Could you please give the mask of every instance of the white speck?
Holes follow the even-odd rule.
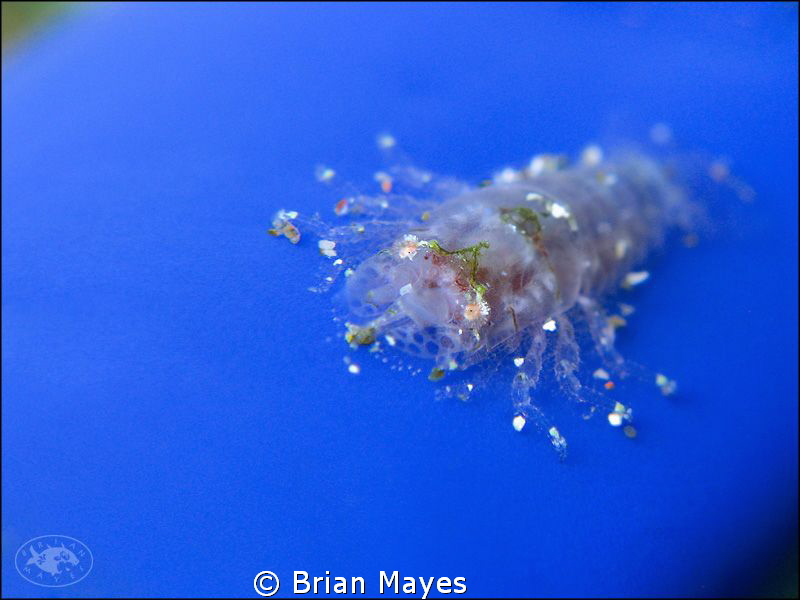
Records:
[[[520,367],[524,364],[525,360],[523,357],[517,357],[513,359],[515,366],[519,368]]]
[[[474,388],[474,385],[470,383],[468,383],[469,384],[466,384],[467,389],[471,392]]]
[[[616,412],[612,412],[608,414],[608,420],[611,426],[617,427],[621,425],[623,421],[622,415]]]
[[[345,270],[344,273],[346,277],[350,277],[354,272],[355,271],[351,268],[349,268]]]
[[[360,373],[360,369],[359,365],[355,364],[350,364],[348,367],[348,371],[352,374],[356,375]]]
[[[544,197],[540,194],[539,193],[531,192],[526,195],[526,201],[530,201],[531,202],[536,201],[540,201],[544,200]]]
[[[343,260],[340,258],[336,260],[332,263],[336,266],[342,265],[343,264]]]
[[[622,238],[616,241],[615,248],[615,254],[617,259],[622,259],[627,252],[628,246],[629,244],[627,239]]]
[[[385,133],[379,135],[376,140],[378,147],[382,149],[388,149],[393,148],[396,144],[396,139],[391,134]]]
[[[320,240],[318,243],[319,250],[321,254],[327,257],[335,257],[337,254],[335,248],[336,242],[328,240]]]
[[[585,166],[594,167],[599,165],[603,157],[602,149],[597,145],[593,145],[586,146],[581,155],[581,161]]]
[[[334,178],[336,173],[333,169],[321,165],[317,167],[315,171],[315,175],[318,181],[323,182],[328,182]]]
[[[568,223],[571,231],[575,232],[579,229],[577,221],[571,214],[568,218]]]
[[[520,173],[513,168],[507,167],[498,173],[494,175],[493,179],[495,183],[512,183],[520,180],[521,178]]]
[[[388,344],[392,347],[396,345],[396,339],[392,336],[388,334],[384,336]]]
[[[640,284],[644,282],[648,279],[650,275],[648,271],[639,271],[637,272],[631,272],[626,275],[622,283],[623,287],[629,288]]]
[[[554,425],[547,431],[555,448],[562,450],[565,449],[567,444],[565,439]]]
[[[557,326],[554,319],[550,319],[542,325],[542,329],[546,331],[551,331],[549,332],[556,331]]]
[[[513,418],[512,423],[514,429],[518,432],[522,431],[526,424],[526,420],[524,416],[519,414]]]
[[[677,387],[677,382],[668,378],[664,375],[660,373],[656,375],[656,384],[661,390],[662,394],[666,396],[670,395],[674,393]]]
[[[535,155],[532,159],[529,165],[528,169],[531,175],[535,176],[539,175],[545,171],[547,167],[547,162],[545,156],[541,155]]]
[[[555,218],[565,218],[571,215],[569,212],[563,205],[553,202],[550,208],[551,215]]]
[[[631,305],[624,303],[620,303],[619,305],[620,311],[623,316],[628,316],[634,313],[635,311],[635,307]]]
[[[403,296],[408,294],[412,292],[413,288],[412,284],[409,283],[401,287],[399,291],[400,295]]]
[[[593,377],[598,379],[607,380],[610,378],[609,374],[606,370],[602,368],[599,368],[593,372]]]

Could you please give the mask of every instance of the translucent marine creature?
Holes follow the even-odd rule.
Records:
[[[574,165],[561,156],[536,155],[525,169],[504,169],[491,180],[474,187],[407,167],[375,175],[382,191],[376,196],[359,195],[338,200],[334,212],[351,220],[348,225],[328,226],[316,216],[308,218],[283,209],[276,214],[271,232],[298,242],[301,230],[308,229],[320,237],[319,251],[334,262],[320,289],[327,289],[344,271],[345,339],[354,347],[385,342],[395,349],[434,362],[428,378],[435,382],[451,371],[464,370],[486,363],[491,356],[510,355],[516,368],[511,385],[514,430],[522,431],[530,422],[544,432],[563,457],[567,442],[534,400],[546,357],[551,355],[554,375],[564,395],[574,401],[607,410],[609,423],[633,438],[632,409],[599,393],[579,379],[580,350],[573,323],[579,321],[587,327],[601,364],[590,379],[602,380],[605,391],[614,389],[614,378],[624,378],[632,369],[614,348],[615,332],[634,308],[623,304],[622,315],[608,316],[601,303],[619,288],[630,288],[646,281],[650,273],[635,269],[664,240],[668,229],[688,225],[694,206],[660,163],[638,152],[625,152],[606,159],[598,146],[589,146]],[[674,392],[676,383],[659,373],[655,382],[665,395]],[[445,388],[461,398],[473,390],[473,382]],[[328,183],[334,178],[332,169],[318,168]]]

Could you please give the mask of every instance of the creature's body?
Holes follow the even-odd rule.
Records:
[[[72,551],[62,545],[61,546],[51,547],[49,546],[40,552],[37,552],[32,545],[29,548],[31,555],[26,564],[29,565],[35,565],[43,571],[55,576],[61,575],[68,569],[67,565],[76,566],[79,562],[79,560]]]
[[[585,398],[578,376],[579,350],[568,313],[584,317],[606,368],[624,373],[624,362],[614,349],[614,326],[601,307],[600,300],[618,287],[634,284],[647,275],[630,271],[662,242],[668,229],[686,220],[689,207],[685,196],[656,162],[635,153],[607,162],[596,160],[563,169],[553,157],[540,158],[539,167],[509,172],[485,188],[462,188],[413,219],[396,219],[387,239],[349,274],[344,292],[349,311],[347,340],[356,345],[372,344],[381,337],[407,353],[436,361],[431,378],[436,380],[448,370],[465,369],[483,361],[490,353],[500,350],[517,353],[517,371],[512,385],[515,411],[514,426],[519,430],[531,419],[548,433],[555,447],[563,452],[566,442],[532,402],[530,392],[538,382],[546,349],[552,348],[556,376],[565,392],[582,402]],[[337,256],[335,249],[346,251],[347,232],[339,227],[320,232],[328,238],[319,244],[327,257]],[[276,217],[274,233],[289,235],[284,229],[294,227],[282,212]],[[630,411],[617,403],[618,424],[630,419]],[[364,207],[363,198],[351,200],[355,208]]]

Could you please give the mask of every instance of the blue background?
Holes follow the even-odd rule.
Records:
[[[797,532],[797,5],[237,5],[110,5],[89,7],[37,37],[4,65],[2,99],[3,595],[254,595],[252,577],[265,568],[280,574],[287,594],[293,569],[367,578],[367,592],[376,595],[379,570],[399,570],[402,576],[465,576],[471,595],[706,595],[750,592],[788,549]],[[652,262],[653,278],[632,296],[638,309],[620,343],[625,355],[679,379],[680,397],[634,397],[640,437],[630,443],[601,420],[560,419],[572,453],[563,465],[540,438],[513,433],[505,379],[488,398],[468,404],[432,401],[434,385],[359,355],[361,376],[348,374],[330,317],[328,299],[309,293],[320,258],[311,244],[295,247],[264,234],[277,207],[328,211],[336,197],[313,180],[314,165],[327,162],[350,180],[367,184],[380,162],[373,140],[377,131],[391,130],[417,164],[474,181],[540,151],[572,151],[606,131],[644,132],[657,120],[671,123],[680,147],[727,155],[759,195],[730,233],[691,250],[677,248]],[[26,539],[51,532],[78,537],[94,551],[95,566],[88,578],[59,592],[32,586],[14,572],[13,554]]]

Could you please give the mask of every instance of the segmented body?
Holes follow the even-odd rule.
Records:
[[[467,369],[499,349],[526,354],[516,359],[518,369],[512,385],[515,412],[514,425],[519,430],[531,419],[548,432],[555,447],[563,452],[566,442],[532,402],[530,392],[539,380],[544,353],[552,347],[556,375],[564,391],[579,401],[586,401],[576,371],[581,357],[568,313],[579,311],[589,325],[597,350],[610,369],[622,369],[624,363],[614,349],[614,328],[601,307],[600,300],[619,286],[637,282],[643,276],[630,273],[662,241],[669,228],[685,220],[688,203],[682,190],[671,182],[659,164],[643,156],[631,153],[609,162],[596,160],[565,168],[552,159],[525,170],[508,172],[486,187],[464,188],[424,212],[422,218],[395,220],[394,238],[357,266],[346,281],[345,296],[349,311],[348,342],[367,345],[382,337],[405,352],[434,360],[433,380],[452,369]],[[616,403],[620,423],[630,419],[630,411]],[[333,238],[343,239],[341,229],[326,232]],[[327,252],[336,247],[336,241],[325,240]]]

